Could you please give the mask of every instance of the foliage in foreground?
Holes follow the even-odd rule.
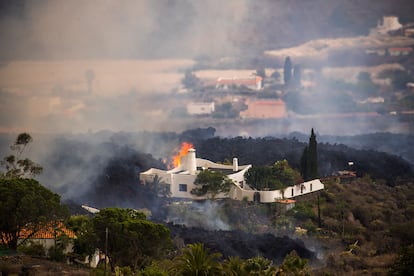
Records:
[[[72,225],[77,225],[82,231],[75,246],[76,253],[81,254],[91,254],[94,248],[99,248],[104,251],[107,247],[107,253],[112,269],[118,266],[120,267],[129,266],[134,269],[140,268],[150,264],[152,260],[163,258],[171,246],[170,234],[169,229],[160,224],[158,224],[148,221],[143,213],[131,209],[111,208],[105,208],[98,213],[89,221],[82,221],[82,219],[76,218],[80,221],[72,223]]]
[[[67,210],[60,202],[60,196],[52,192],[33,179],[12,178],[10,179],[0,179],[0,236],[3,246],[12,249],[17,249],[18,241],[24,228],[28,232],[29,236],[37,231],[47,223],[63,219],[67,214]]]

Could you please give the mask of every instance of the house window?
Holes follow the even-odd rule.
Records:
[[[310,183],[310,190],[311,192],[313,188],[312,187],[312,183]]]
[[[292,187],[291,192],[291,196],[295,195],[294,194],[294,191]]]
[[[303,193],[304,185],[301,185],[301,195]]]
[[[182,192],[187,192],[187,184],[179,184],[179,191]]]

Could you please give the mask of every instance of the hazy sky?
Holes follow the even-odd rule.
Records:
[[[149,103],[142,96],[157,92],[166,93],[179,86],[184,70],[193,65],[192,58],[202,55],[213,56],[237,55],[237,47],[232,41],[232,36],[240,26],[247,9],[246,0],[179,1],[161,0],[157,1],[131,0],[112,1],[104,0],[56,0],[11,1],[5,0],[0,3],[0,131],[44,131],[49,132],[98,130],[102,129],[134,131],[149,126],[149,119],[153,127],[163,128],[162,108],[157,102]],[[167,61],[142,59],[154,59],[170,59]]]
[[[27,1],[17,0],[13,1],[3,0],[0,20],[1,54],[5,58],[15,56],[31,58],[96,58],[166,57],[190,57],[204,53],[222,55],[235,49],[231,39],[231,33],[237,31],[246,13],[246,0],[234,0],[222,1],[218,0],[200,1],[179,0],[175,1],[167,0],[150,1],[146,0],[122,0],[118,1],[104,0],[73,0],[69,1],[59,0],[39,0]]]
[[[193,59],[207,56],[213,58],[241,56],[246,55],[246,49],[251,49],[253,57],[262,50],[273,49],[276,44],[286,45],[298,38],[304,40],[326,34],[336,21],[330,14],[336,10],[342,11],[343,0],[309,0],[305,1],[271,0],[213,0],[203,1],[181,0],[0,0],[0,131],[58,132],[67,131],[80,132],[105,129],[134,131],[148,128],[162,130],[168,125],[168,116],[165,112],[165,104],[161,100],[151,101],[147,96],[159,93],[168,93],[179,86],[185,70],[194,64]],[[328,13],[318,17],[321,3]],[[375,15],[384,13],[380,9],[368,21],[375,25]]]

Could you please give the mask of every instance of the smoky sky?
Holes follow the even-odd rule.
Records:
[[[328,37],[351,36],[366,34],[384,14],[398,14],[402,23],[412,20],[409,16],[413,1],[401,0],[391,2],[384,0],[373,1],[315,0],[300,1],[280,0],[227,0],[192,1],[188,0],[122,0],[118,1],[100,0],[1,0],[0,8],[0,131],[7,132],[79,132],[103,130],[125,131],[142,130],[175,130],[176,126],[169,121],[172,102],[182,109],[186,106],[173,96],[167,99],[157,95],[179,89],[185,71],[192,68],[199,60],[210,60],[212,64],[230,57],[245,60],[243,69],[237,64],[230,69],[257,70],[258,63],[251,62],[264,59],[264,51],[294,46],[312,39]],[[286,131],[307,130],[311,127],[307,125],[300,129],[294,121],[291,126],[286,127]],[[269,67],[282,66],[269,61]],[[185,130],[186,124],[182,123],[179,131]]]
[[[240,31],[239,27],[245,17],[247,4],[245,0],[217,1],[193,1],[185,0],[171,1],[167,0],[149,1],[132,1],[128,0],[116,1],[100,1],[96,0],[86,1],[77,0],[71,1],[56,1],[42,0],[28,1],[19,0],[15,1],[2,1],[0,17],[1,57],[7,59],[12,57],[29,58],[110,58],[175,57],[190,57],[203,54],[218,55],[228,54],[236,49],[230,38],[230,34]]]

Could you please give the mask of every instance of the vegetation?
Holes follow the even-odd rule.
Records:
[[[192,276],[195,275],[218,275],[220,272],[219,258],[222,256],[218,253],[209,253],[209,250],[205,248],[203,244],[199,243],[194,244],[190,244],[187,249],[186,247],[182,254],[175,259],[174,264],[170,270],[174,275]]]
[[[99,248],[105,252],[105,250],[113,270],[117,266],[121,267],[129,266],[135,270],[147,266],[154,260],[164,258],[171,245],[169,230],[162,225],[151,222],[147,220],[144,214],[131,209],[107,208],[102,210],[91,219],[86,227],[79,228],[89,230],[84,232],[78,232],[80,235],[77,250],[87,250],[90,252],[77,251],[78,254],[92,254],[91,249]],[[78,246],[84,244],[89,244],[89,246]]]
[[[223,193],[225,194],[229,192],[233,181],[229,179],[223,172],[217,171],[203,170],[198,174],[194,183],[197,186],[190,193],[200,196],[208,196],[214,199],[218,194]]]
[[[247,184],[253,188],[260,190],[274,190],[283,189],[290,186],[297,184],[300,179],[300,174],[290,166],[287,160],[281,160],[276,162],[273,166],[256,166],[252,167],[246,172],[245,177]]]
[[[50,222],[64,219],[67,214],[67,210],[60,202],[60,196],[50,191],[35,180],[31,179],[14,178],[12,179],[0,179],[0,235],[3,246],[12,249],[17,249],[18,241],[21,235],[21,231],[24,229],[29,232],[29,236],[37,231],[43,226]]]
[[[301,158],[301,174],[305,181],[307,181],[319,178],[318,159],[318,154],[316,136],[312,127],[311,134],[309,140],[308,146],[305,147]]]
[[[34,177],[42,172],[42,167],[31,160],[27,158],[23,158],[22,155],[25,150],[28,146],[33,140],[29,133],[20,133],[17,137],[14,143],[10,148],[15,153],[4,157],[0,164],[4,171],[0,171],[0,178],[21,178]]]

